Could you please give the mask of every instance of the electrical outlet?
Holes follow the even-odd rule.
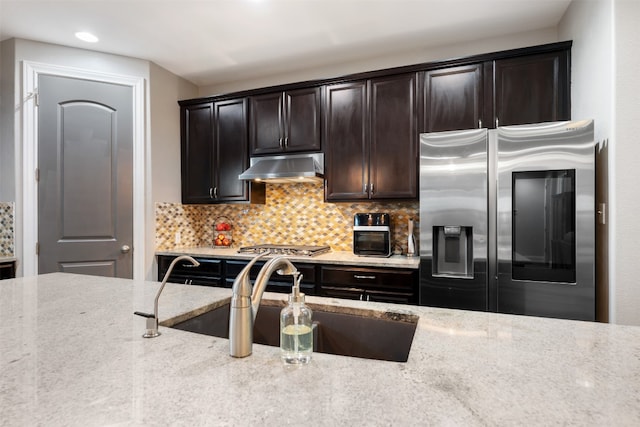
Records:
[[[175,244],[180,244],[181,242],[181,234],[178,230],[175,234],[175,236],[174,240]]]

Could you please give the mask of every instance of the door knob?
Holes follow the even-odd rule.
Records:
[[[131,247],[127,245],[123,245],[121,248],[121,252],[126,254],[126,253],[130,252]]]

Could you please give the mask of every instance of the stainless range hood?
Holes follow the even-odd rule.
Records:
[[[322,182],[324,178],[324,158],[323,153],[311,153],[309,154],[281,155],[276,156],[254,157],[250,159],[250,167],[239,176],[239,180],[251,180],[272,183],[299,183]]]

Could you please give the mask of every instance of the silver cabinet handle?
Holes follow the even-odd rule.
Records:
[[[121,252],[125,254],[129,252],[130,252],[131,247],[127,245],[123,245],[121,248]]]
[[[284,140],[284,146],[285,148],[288,147],[289,143],[288,145],[289,138],[287,137],[285,137]]]
[[[495,127],[498,128],[499,126],[499,120],[497,116],[495,119]]]
[[[217,199],[218,197],[217,191],[217,187],[214,187],[213,192],[214,198]]]
[[[481,129],[482,127],[482,121],[480,118],[478,121],[478,128]]]
[[[209,197],[212,198],[213,198],[213,188],[210,187],[209,192]]]
[[[363,184],[363,193],[367,193],[367,189],[368,185],[366,184],[367,183]]]
[[[370,185],[370,194],[373,195],[374,193],[374,185],[372,182]]]
[[[354,279],[364,279],[375,280],[376,278],[376,276],[374,275],[359,275],[355,274],[353,275]]]
[[[284,148],[284,138],[280,137],[279,140],[279,144],[280,148]]]

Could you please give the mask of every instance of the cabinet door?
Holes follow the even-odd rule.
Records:
[[[370,113],[371,128],[369,170],[369,195],[371,199],[416,198],[418,194],[417,187],[418,140],[417,113],[417,75],[413,73],[380,78],[371,80],[370,88],[371,92]]]
[[[308,151],[319,151],[321,147],[321,103],[320,88],[305,88],[286,92],[285,91],[284,98],[285,121],[284,146],[285,151],[293,152]]]
[[[256,155],[281,152],[284,142],[282,91],[277,91],[279,92],[250,97],[250,140],[251,154]]]
[[[214,148],[213,129],[214,114],[213,103],[208,102],[181,108],[181,170],[182,202],[186,204],[193,203],[211,203],[210,195],[213,185],[213,173],[212,164]]]
[[[424,132],[434,132],[454,130],[471,129],[481,127],[481,121],[483,117],[483,63],[428,71],[424,73]]]
[[[215,102],[215,144],[216,150],[214,154],[215,164],[215,178],[214,196],[216,202],[249,201],[248,191],[250,183],[238,179],[238,175],[248,168],[248,149],[246,112],[247,114],[247,102],[245,98]]]
[[[500,125],[525,124],[570,119],[569,50],[555,52],[498,60],[494,61],[495,84],[494,88],[495,110],[495,117]]]
[[[326,87],[325,120],[325,131],[326,175],[325,193],[327,201],[333,201],[363,199],[368,199],[368,193],[365,187],[368,182],[368,136],[367,103],[367,81],[359,81],[358,82],[330,85]]]

